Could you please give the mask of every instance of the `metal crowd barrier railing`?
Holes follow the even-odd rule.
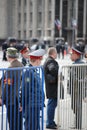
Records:
[[[0,103],[0,130],[44,130],[43,124],[44,112],[44,93],[43,89],[44,85],[44,77],[43,68],[41,67],[24,67],[22,68],[8,68],[0,69],[0,75],[1,79],[0,84],[0,94],[1,98]]]
[[[62,66],[61,70],[59,71],[58,82],[58,123],[58,130],[87,130],[87,64],[74,64],[72,65]]]

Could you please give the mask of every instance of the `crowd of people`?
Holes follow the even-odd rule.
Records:
[[[10,41],[13,43],[11,43],[7,46],[6,42],[6,49],[4,45],[3,47],[3,60],[6,60],[10,62],[10,66],[8,68],[24,67],[26,66],[31,67],[40,66],[41,64],[42,57],[47,53],[47,56],[44,63],[43,62],[43,66],[45,81],[45,85],[46,97],[48,100],[46,108],[47,110],[46,129],[57,129],[57,125],[55,121],[54,122],[55,116],[55,110],[58,104],[58,98],[57,100],[58,94],[58,77],[59,65],[56,59],[59,52],[57,46],[55,47],[49,47],[48,50],[43,49],[39,49],[31,51],[29,47],[24,45],[18,50],[17,51],[16,41]],[[8,105],[7,107],[6,100],[6,83],[9,87],[10,86],[10,83],[14,83],[13,82],[10,76],[10,70],[9,73],[7,74],[9,80],[6,79],[6,73],[5,71],[4,78],[4,99],[2,103],[2,97],[1,95],[0,101],[0,105],[1,105],[5,104],[7,109],[7,116],[10,130],[17,130],[20,128],[20,130],[22,130],[22,125],[21,127],[22,121],[22,116],[21,114],[22,110],[26,111],[25,122],[24,121],[25,130],[39,130],[39,121],[38,117],[40,116],[40,113],[38,105],[35,107],[29,106],[30,102],[29,102],[32,98],[32,94],[31,97],[28,92],[27,95],[26,97],[26,93],[31,88],[28,88],[29,86],[32,87],[33,82],[32,84],[31,82],[31,86],[29,81],[33,79],[31,79],[32,71],[29,75],[27,74],[31,72],[24,71],[24,75],[29,76],[26,78],[28,79],[26,85],[24,89],[24,101],[26,100],[25,104],[27,105],[21,106],[24,104],[20,104],[19,109],[18,108],[18,96],[17,94],[16,109],[16,114],[17,116],[19,110],[20,114],[20,124],[19,128],[16,124],[16,128],[14,129],[14,110],[15,106],[14,101],[10,105],[10,98],[8,94]],[[72,91],[70,91],[71,97],[71,105],[74,113],[76,114],[76,128],[81,129],[82,127],[82,94],[78,92],[76,94],[77,98],[73,98],[72,96],[74,92]],[[71,57],[70,57],[73,62],[73,64],[80,64],[87,63],[87,52],[87,47],[79,44],[77,43],[78,44],[74,44],[71,49],[72,49]],[[34,96],[38,98],[36,99],[39,100],[38,95],[38,89],[40,89],[40,77],[34,72],[33,71],[34,83],[36,79],[37,81],[37,92],[35,92],[36,88],[34,91]],[[18,56],[18,52],[20,53],[22,57],[22,61],[21,62],[17,60]],[[78,75],[75,70],[73,71],[72,69],[71,77],[74,74]],[[10,109],[12,112],[12,120],[10,120]],[[28,111],[29,109],[30,113],[33,113],[33,116],[30,116]],[[83,61],[83,56],[86,60],[85,62],[83,62]],[[10,87],[8,91],[10,95],[10,93],[11,89],[10,89]],[[32,127],[32,123],[37,125]],[[16,123],[17,125],[18,120],[16,117]],[[13,95],[14,95],[14,91],[16,90],[13,90]],[[13,96],[12,100],[14,100],[14,96]],[[18,76],[17,72],[16,75],[17,76]],[[79,120],[78,122],[77,120],[78,118]],[[70,86],[74,87],[73,85]],[[16,83],[17,85],[19,84],[17,83]],[[18,88],[18,86],[15,87]],[[71,88],[70,88],[70,89],[74,90]],[[43,94],[42,94],[43,96],[45,95]],[[30,124],[30,125],[28,124],[29,122]],[[75,110],[76,107],[76,112]],[[9,110],[8,108],[9,106]]]

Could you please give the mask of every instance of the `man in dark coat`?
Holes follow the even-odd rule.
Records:
[[[75,126],[76,124],[75,128],[80,129],[82,128],[82,100],[84,95],[83,93],[83,89],[84,85],[83,87],[84,76],[83,78],[85,69],[83,66],[73,66],[71,72],[70,76],[70,80],[71,86],[70,84],[71,88],[70,86],[71,101],[71,106],[73,110],[73,111],[75,114]],[[74,65],[75,64],[83,64],[84,62],[82,60],[81,55],[82,55],[84,51],[84,47],[83,49],[78,43],[76,44],[72,47],[71,61],[72,59]]]
[[[6,106],[7,112],[7,116],[9,125],[9,129],[12,130],[20,130],[18,129],[22,130],[22,115],[21,110],[22,112],[22,107],[18,105],[20,104],[19,101],[19,94],[20,96],[19,92],[21,79],[21,71],[15,70],[9,70],[7,71],[6,71],[2,78],[2,79],[4,83],[4,87],[2,91],[2,97],[1,97],[3,102]],[[10,47],[7,50],[6,54],[7,58],[7,60],[8,60],[10,64],[8,68],[8,69],[13,68],[19,67],[23,67],[23,64],[17,60],[18,55],[17,50],[16,48]],[[1,99],[0,102],[1,104]]]
[[[44,69],[45,79],[46,95],[48,99],[47,110],[47,115],[46,128],[51,129],[57,129],[57,126],[55,122],[54,121],[55,111],[57,104],[57,96],[58,80],[58,72],[59,66],[55,59],[57,58],[57,53],[56,48],[52,47],[51,46],[48,50],[48,56],[44,64]]]

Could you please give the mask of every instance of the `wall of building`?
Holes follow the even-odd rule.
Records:
[[[26,40],[34,38],[47,39],[54,40],[55,37],[64,37],[68,42],[72,42],[73,38],[73,33],[74,31],[74,38],[78,37],[86,39],[87,35],[87,0],[44,0],[34,0],[36,1],[30,0],[0,0],[0,30],[2,30],[0,34],[0,38],[6,38],[10,36],[18,37],[16,38],[19,39],[24,39]],[[59,30],[57,30],[57,29],[54,22],[56,18],[60,20],[61,22],[62,28]],[[73,31],[72,24],[71,25],[72,19],[76,19],[77,23],[77,28]]]
[[[0,39],[2,39],[6,37],[7,35],[7,12],[6,14],[7,10],[6,12],[7,8],[7,4],[6,0],[0,0]]]

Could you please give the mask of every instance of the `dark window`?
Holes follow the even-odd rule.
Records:
[[[21,36],[21,31],[18,31],[18,37],[20,40]]]
[[[26,13],[24,13],[24,22],[26,25]]]
[[[51,30],[48,30],[48,35],[50,38],[51,34]]]
[[[18,5],[21,6],[21,0],[18,0]]]
[[[24,32],[24,39],[26,39],[26,29]]]
[[[21,22],[21,13],[19,13],[18,16],[18,24],[22,23]]]
[[[32,30],[30,30],[30,37],[32,37]]]
[[[31,11],[30,16],[30,23],[32,23],[32,15],[33,15]]]
[[[63,8],[62,13],[63,11],[62,18],[62,24],[63,22],[62,27],[62,36],[66,38],[67,37],[67,33],[66,33],[65,29],[67,26],[67,22],[68,14],[67,10],[68,12],[68,4],[67,0],[64,0],[63,3]]]
[[[51,14],[52,14],[50,10],[49,13],[49,19],[48,17],[49,21],[51,21]]]
[[[84,5],[84,0],[79,0],[78,5],[78,37],[83,37],[83,17]]]
[[[42,0],[38,0],[39,7],[40,6],[42,5]]]
[[[28,1],[24,0],[24,4],[26,7],[27,2]]]
[[[55,0],[55,19],[59,19],[60,7],[60,0]],[[59,32],[55,24],[55,37],[59,37]]]
[[[86,9],[86,45],[87,43],[87,7]],[[86,8],[87,6],[87,0],[86,2]]]
[[[40,11],[38,14],[38,23],[41,23],[42,21],[42,13]]]
[[[51,8],[52,2],[52,0],[49,0],[49,4],[48,2],[50,8]]]
[[[38,37],[41,37],[41,30],[38,30]]]

